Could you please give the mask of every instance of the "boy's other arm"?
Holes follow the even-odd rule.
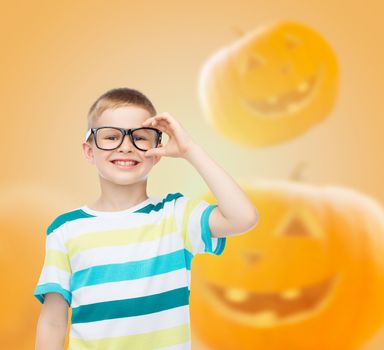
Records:
[[[64,348],[67,329],[68,317],[68,309],[69,307],[67,302],[59,293],[50,292],[45,295],[45,300],[42,306],[37,325],[36,340],[36,346],[35,350],[63,350]]]

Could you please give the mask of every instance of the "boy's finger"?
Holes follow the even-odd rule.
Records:
[[[146,119],[142,124],[142,125],[146,125],[150,122],[151,122],[153,118],[148,118],[150,119]]]
[[[154,149],[149,150],[143,155],[147,157],[150,156],[165,156],[167,151],[166,151],[165,147],[161,146],[161,147]]]
[[[156,155],[156,151],[150,150],[148,151],[146,151],[144,155],[147,157]]]

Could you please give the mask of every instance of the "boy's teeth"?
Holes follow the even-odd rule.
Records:
[[[130,165],[134,165],[138,162],[132,161],[114,161],[115,164],[126,166]]]

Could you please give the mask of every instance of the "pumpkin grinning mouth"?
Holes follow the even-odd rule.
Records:
[[[249,98],[243,99],[243,104],[254,113],[255,111],[260,114],[270,117],[279,117],[283,113],[295,113],[303,107],[303,105],[309,102],[309,95],[313,95],[314,89],[318,79],[316,75],[312,75],[311,77],[301,82],[293,89],[283,94],[268,97],[256,100],[250,99]]]
[[[326,298],[335,284],[336,277],[330,277],[316,284],[309,285],[304,287],[287,289],[280,292],[262,293],[258,293],[243,289],[221,287],[209,282],[203,282],[204,288],[213,298],[211,299],[217,301],[217,310],[224,309],[226,314],[230,317],[237,319],[248,324],[252,323],[256,326],[266,327],[267,326],[274,326],[278,323],[294,321],[307,316],[308,312],[313,312],[315,308],[320,307],[329,298]]]

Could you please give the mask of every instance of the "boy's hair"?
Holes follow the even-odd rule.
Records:
[[[143,108],[149,112],[151,116],[157,115],[156,109],[148,98],[141,92],[137,90],[125,87],[122,88],[118,88],[112,89],[106,92],[99,97],[92,105],[89,110],[87,119],[88,121],[87,129],[91,128],[94,122],[105,110],[125,106],[134,105]]]

